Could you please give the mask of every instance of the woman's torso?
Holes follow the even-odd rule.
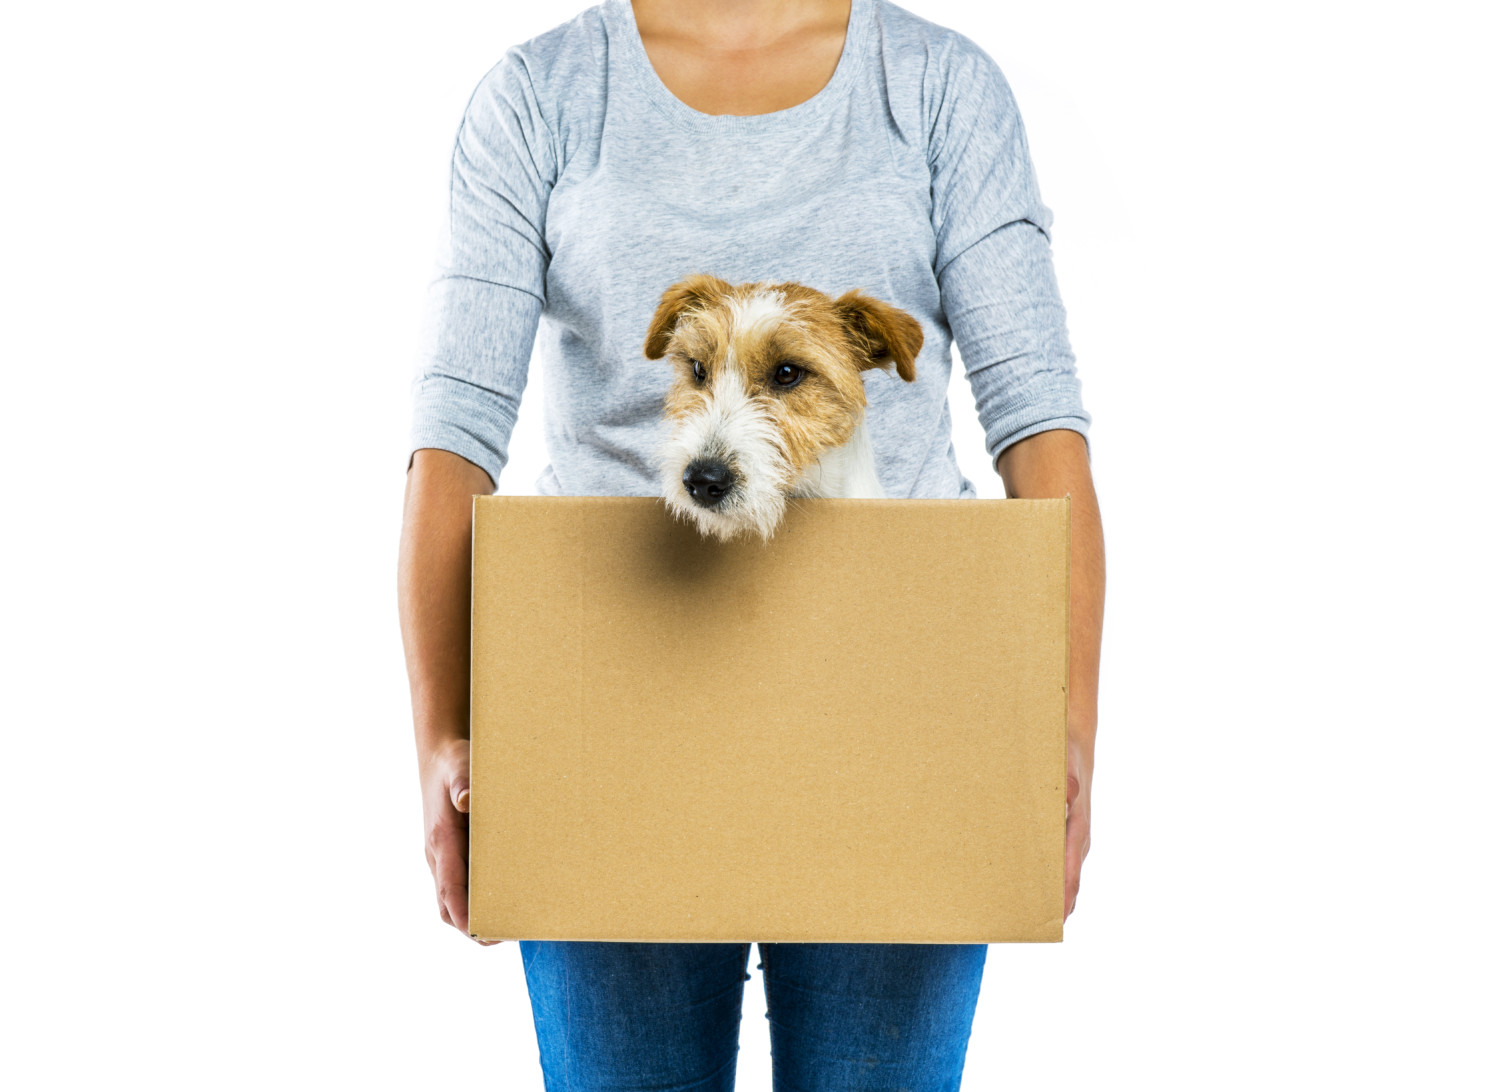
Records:
[[[908,42],[934,26],[883,0],[853,0],[846,41],[831,79],[812,98],[780,111],[745,116],[704,114],[675,97],[652,67],[628,0],[608,0],[527,44],[559,163],[543,226],[549,257],[537,347],[546,395],[546,435],[551,464],[537,485],[544,494],[654,495],[659,492],[654,455],[666,432],[660,413],[671,370],[641,352],[647,327],[663,290],[691,272],[708,271],[731,282],[793,279],[833,295],[857,287],[906,310],[921,322],[926,338],[913,385],[877,371],[867,378],[868,420],[881,482],[888,496],[953,497],[974,495],[954,461],[947,399],[952,344],[933,269],[935,248],[922,83],[928,58]],[[893,29],[908,40],[901,49],[887,48]]]

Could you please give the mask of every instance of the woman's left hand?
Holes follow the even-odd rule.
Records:
[[[1085,755],[1082,744],[1070,735],[1067,751],[1067,769],[1065,857],[1065,919],[1073,912],[1079,888],[1082,863],[1089,850],[1091,801],[1092,755]]]

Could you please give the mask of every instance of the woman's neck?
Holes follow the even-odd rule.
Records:
[[[702,113],[717,115],[757,115],[788,109],[814,97],[830,81],[842,57],[852,0],[632,0],[637,27],[649,60],[659,79],[676,98]]]
[[[851,0],[630,0],[643,38],[648,33],[659,40],[687,38],[704,52],[725,53],[786,50],[791,43],[835,32],[841,41],[850,15]]]

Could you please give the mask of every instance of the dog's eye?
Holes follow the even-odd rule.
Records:
[[[701,383],[706,380],[706,370],[701,362],[696,359],[690,359],[694,377],[697,382]]]
[[[801,380],[805,374],[804,369],[789,363],[781,363],[773,373],[773,380],[779,387],[788,388],[796,386]]]

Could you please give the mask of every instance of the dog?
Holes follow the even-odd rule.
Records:
[[[921,324],[908,313],[854,288],[835,298],[800,283],[759,281],[734,285],[707,273],[694,273],[665,290],[647,332],[644,351],[648,360],[668,359],[676,371],[663,407],[672,430],[661,454],[663,496],[670,511],[695,523],[701,534],[727,540],[753,532],[768,540],[781,522],[789,497],[883,498],[865,419],[864,373],[874,368],[891,369],[908,384],[916,379],[915,362],[924,340]]]

